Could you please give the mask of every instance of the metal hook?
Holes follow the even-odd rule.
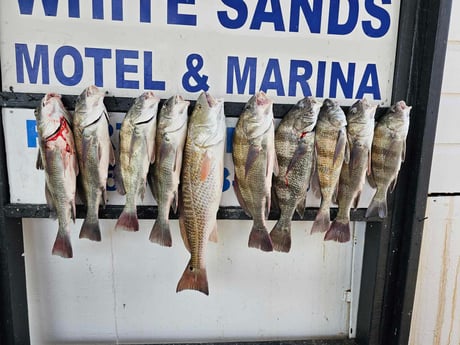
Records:
[[[15,99],[19,99],[18,98],[14,91],[13,86],[10,86],[9,89],[11,93],[12,93],[15,98]]]

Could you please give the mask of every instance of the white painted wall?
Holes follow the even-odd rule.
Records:
[[[460,345],[460,197],[429,197],[428,199],[425,224],[421,252],[411,328],[410,345]],[[436,138],[429,191],[431,193],[460,193],[459,165],[460,149],[460,118],[459,114],[460,104],[460,23],[457,19],[460,15],[460,2],[453,1],[449,35]]]

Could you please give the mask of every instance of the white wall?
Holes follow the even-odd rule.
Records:
[[[456,196],[428,197],[425,224],[419,266],[411,328],[410,345],[460,345],[460,197]],[[460,147],[460,32],[460,23],[457,19],[460,15],[460,1],[453,1],[448,44],[444,74],[430,184],[429,193],[460,193],[459,169]]]

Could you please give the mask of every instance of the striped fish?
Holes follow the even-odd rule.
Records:
[[[388,189],[392,192],[394,190],[401,165],[405,157],[406,139],[409,128],[409,116],[412,106],[407,106],[404,101],[399,101],[389,109],[386,115],[381,118],[376,126],[372,145],[371,158],[372,174],[368,178],[369,184],[377,190],[366,212],[366,217],[376,217],[385,218],[387,215],[387,204],[386,200]]]
[[[273,178],[276,200],[280,209],[280,217],[270,234],[274,249],[283,252],[289,252],[291,245],[291,219],[296,210],[299,215],[303,216],[307,191],[314,166],[314,152],[315,134],[314,129],[322,102],[317,101],[312,97],[306,97],[298,102],[282,119],[275,133],[275,149],[279,166],[279,174]]]
[[[316,129],[316,167],[319,180],[319,184],[321,195],[321,204],[310,233],[323,232],[328,231],[330,224],[330,208],[333,196],[337,187],[343,162],[348,161],[349,155],[348,150],[348,146],[345,127],[347,123],[345,115],[338,103],[327,98],[324,102],[319,114]]]
[[[350,146],[350,162],[344,162],[341,171],[339,182],[337,201],[338,201],[338,215],[325,235],[325,240],[332,240],[340,242],[346,242],[350,240],[350,210],[353,204],[356,209],[359,200],[360,194],[364,185],[366,173],[370,174],[370,155],[375,122],[374,118],[377,105],[373,106],[365,99],[355,102],[350,108],[347,115],[347,132],[348,142]]]

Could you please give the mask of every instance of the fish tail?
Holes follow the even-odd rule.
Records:
[[[129,211],[123,210],[119,217],[115,227],[115,230],[119,230],[130,231],[134,232],[139,230],[139,224],[136,210],[134,211]]]
[[[365,215],[366,218],[376,218],[374,217],[386,218],[388,213],[386,199],[377,199],[374,197],[371,202],[371,203],[368,208]]]
[[[85,238],[86,238],[93,241],[101,241],[101,233],[98,220],[93,221],[88,219],[85,219],[81,228],[79,236],[80,239]]]
[[[64,258],[72,258],[73,256],[72,246],[70,241],[70,237],[67,231],[58,231],[52,250],[52,255],[55,255],[60,256]]]
[[[254,224],[251,230],[248,243],[248,247],[260,249],[267,252],[269,251],[273,251],[273,244],[267,229],[263,224],[259,225]]]
[[[329,229],[330,223],[330,214],[329,209],[323,210],[320,209],[318,212],[314,222],[311,230],[311,234],[317,233],[318,232],[322,233],[327,231]]]
[[[290,224],[285,224],[279,219],[270,233],[270,237],[272,241],[274,251],[285,252],[289,252],[291,247],[291,233]]]
[[[350,239],[350,225],[348,220],[344,223],[336,220],[334,220],[329,229],[326,233],[324,239],[326,241],[332,240],[335,241],[342,243],[348,242]]]
[[[206,268],[195,268],[191,266],[191,261],[189,261],[180,280],[179,281],[176,290],[176,292],[189,289],[190,290],[194,290],[199,291],[209,296],[208,282],[207,277]]]
[[[169,223],[165,222],[161,222],[157,217],[157,219],[154,224],[150,234],[149,239],[151,242],[156,243],[162,246],[171,247],[172,245],[172,241]]]

